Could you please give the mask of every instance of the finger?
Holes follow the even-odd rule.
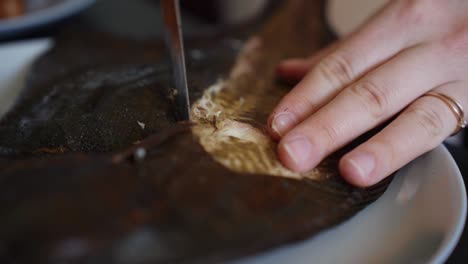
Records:
[[[275,139],[285,134],[292,128],[324,105],[333,98],[346,86],[357,80],[367,72],[389,59],[405,48],[412,46],[420,41],[421,26],[413,23],[408,26],[402,26],[401,21],[395,17],[401,12],[401,1],[393,1],[391,5],[353,34],[334,51],[320,60],[296,87],[281,100],[270,116],[268,122],[269,131]]]
[[[282,80],[292,84],[295,84],[302,79],[311,68],[323,58],[331,53],[338,48],[340,42],[336,41],[313,55],[307,58],[294,58],[285,60],[280,63],[276,68],[276,75]]]
[[[283,137],[279,144],[278,153],[281,160],[287,167],[295,171],[307,171],[314,167],[325,157],[339,148],[345,145],[360,135],[387,120],[429,89],[455,79],[460,72],[455,70],[456,66],[445,52],[442,45],[422,45],[408,49],[368,74],[359,81],[344,90],[329,103],[289,132]],[[450,61],[449,65],[444,65],[443,61]]]
[[[341,160],[339,165],[340,171],[344,178],[352,184],[357,186],[366,187],[377,183],[403,166],[420,155],[434,148],[438,145],[455,130],[458,122],[458,118],[443,101],[437,98],[427,96],[423,96],[410,105],[399,117],[383,130],[368,141],[346,155]],[[467,83],[452,83],[439,87],[436,91],[449,96],[455,99],[467,109],[468,105],[468,96]]]

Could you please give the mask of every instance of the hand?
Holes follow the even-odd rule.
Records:
[[[458,118],[444,101],[432,96],[421,96],[430,91],[434,91],[449,96],[459,102],[464,108],[468,109],[468,16],[468,1],[452,0],[396,0],[391,2],[356,32],[309,58],[286,60],[277,67],[278,76],[287,80],[302,80],[281,101],[270,116],[268,123],[271,135],[280,141],[277,154],[285,166],[295,171],[306,171],[311,169],[329,154],[350,142],[360,135],[397,115],[391,123],[370,139],[345,155],[340,161],[339,168],[344,178],[353,185],[364,187],[373,185],[422,154],[436,147],[457,128]]]

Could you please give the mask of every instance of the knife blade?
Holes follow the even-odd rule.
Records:
[[[176,118],[180,121],[186,121],[190,120],[190,105],[187,81],[186,70],[181,22],[179,4],[179,0],[161,0],[161,4],[163,17],[165,41],[170,53],[175,87]]]

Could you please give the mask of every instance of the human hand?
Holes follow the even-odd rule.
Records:
[[[283,79],[300,81],[289,94],[285,96],[274,110],[268,121],[269,130],[273,137],[279,140],[278,153],[280,159],[286,167],[299,172],[310,170],[329,154],[350,142],[365,132],[397,116],[393,121],[377,134],[347,154],[340,160],[339,169],[344,178],[353,185],[364,187],[373,185],[422,154],[434,148],[450,135],[461,125],[459,116],[454,113],[449,104],[434,96],[422,96],[430,91],[446,95],[459,102],[463,108],[468,109],[468,16],[468,1],[450,0],[396,0],[391,2],[353,34],[306,59],[293,59],[285,61],[278,66],[277,73]]]

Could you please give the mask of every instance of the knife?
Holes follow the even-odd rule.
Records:
[[[169,50],[171,58],[173,73],[175,84],[175,89],[176,116],[179,121],[186,121],[190,120],[190,106],[187,81],[186,70],[181,23],[179,4],[179,0],[161,0],[161,4],[163,17],[165,38],[166,44]]]

